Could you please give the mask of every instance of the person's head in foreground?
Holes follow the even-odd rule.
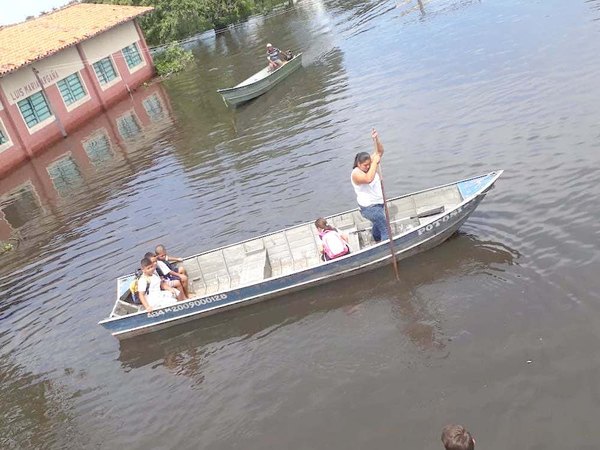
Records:
[[[461,425],[448,425],[443,428],[441,438],[443,444],[446,450],[474,450],[475,446],[475,441],[471,434]]]

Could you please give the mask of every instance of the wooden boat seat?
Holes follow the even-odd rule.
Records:
[[[242,265],[240,277],[240,285],[246,285],[256,283],[268,278],[272,277],[272,271],[268,255],[267,250],[263,248],[246,254]]]
[[[462,197],[456,185],[447,186],[434,191],[427,191],[415,194],[413,196],[417,215],[420,212],[442,206],[444,206],[446,210],[450,210],[455,206],[462,201]]]
[[[233,262],[236,257],[241,260],[234,251],[233,261],[227,261],[228,256],[224,251],[220,250],[188,259],[184,263],[190,282],[190,290],[195,293],[195,296],[209,295],[233,288],[239,284],[239,263],[236,267]],[[228,253],[234,249],[229,249]]]
[[[273,276],[285,275],[293,272],[318,265],[319,261],[319,254],[317,244],[318,237],[316,236],[313,224],[306,224],[264,237],[264,245],[268,252],[270,262]]]
[[[356,226],[349,227],[339,227],[338,229],[341,233],[346,235],[348,238],[348,245],[352,253],[359,251],[361,248],[361,246]]]
[[[119,299],[116,303],[115,307],[113,310],[113,315],[121,316],[130,314],[135,313],[139,311],[144,309],[143,305],[136,305],[131,303],[125,302]]]

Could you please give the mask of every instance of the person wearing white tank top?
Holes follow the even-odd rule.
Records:
[[[362,215],[372,223],[372,236],[376,243],[389,238],[387,229],[387,225],[383,202],[384,204],[380,178],[377,172],[377,168],[383,154],[383,146],[379,139],[377,131],[373,128],[371,134],[374,144],[374,152],[370,155],[365,152],[358,153],[355,157],[353,169],[351,175],[351,182],[354,188],[360,209]]]

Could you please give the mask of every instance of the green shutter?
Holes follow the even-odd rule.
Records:
[[[141,132],[141,128],[133,114],[129,114],[118,119],[118,126],[119,132],[123,138],[127,139],[133,137],[137,135]]]
[[[111,149],[110,141],[106,135],[102,134],[93,138],[89,140],[84,143],[84,149],[90,160],[95,166],[99,166],[102,163],[109,160],[113,158],[113,153]]]
[[[117,77],[117,75],[109,56],[100,60],[93,64],[94,69],[101,85],[106,84]]]
[[[74,73],[65,78],[61,80],[57,83],[61,94],[67,106],[86,96],[86,92],[77,73]]]
[[[4,144],[9,141],[8,140],[5,135],[3,131],[3,130],[0,129],[0,145]]]
[[[122,49],[122,52],[129,68],[132,68],[137,66],[142,63],[142,59],[138,49],[136,43],[129,46]]]
[[[162,105],[157,95],[158,94],[154,94],[143,100],[143,105],[148,115],[153,122],[156,122],[164,118],[164,113]]]
[[[83,184],[83,178],[77,165],[71,156],[66,156],[48,166],[47,170],[54,186],[61,197],[65,197],[71,191],[79,187]]]
[[[41,91],[40,91],[17,103],[19,108],[28,127],[30,128],[41,122],[51,116],[49,107],[45,97]]]

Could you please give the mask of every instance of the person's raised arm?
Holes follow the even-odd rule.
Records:
[[[379,154],[380,158],[383,155],[384,149],[379,137],[377,130],[373,127],[371,134],[374,144],[374,154]]]
[[[183,262],[183,258],[179,257],[178,257],[167,255],[166,254],[165,259],[166,260],[170,262]]]

